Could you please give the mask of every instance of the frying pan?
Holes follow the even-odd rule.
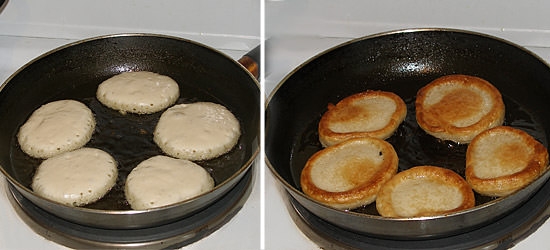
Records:
[[[476,195],[476,207],[449,215],[414,218],[383,218],[377,212],[374,204],[350,211],[337,210],[319,203],[302,193],[300,186],[300,173],[307,159],[314,153],[322,148],[318,140],[317,125],[328,104],[337,102],[346,96],[369,89],[391,91],[402,97],[409,107],[406,119],[393,136],[387,139],[395,148],[399,157],[399,171],[418,165],[434,165],[449,168],[464,176],[465,154],[467,146],[438,140],[428,135],[418,127],[415,117],[414,102],[417,90],[439,76],[451,74],[466,74],[481,77],[493,83],[501,92],[506,106],[505,124],[525,130],[548,148],[550,129],[550,69],[541,59],[523,48],[502,39],[474,32],[450,29],[412,29],[395,31],[359,38],[332,48],[312,58],[287,75],[272,92],[265,110],[265,144],[266,163],[277,180],[292,197],[313,214],[339,227],[362,234],[384,238],[401,239],[437,238],[460,233],[484,225],[501,217],[523,203],[546,182],[550,175],[548,170],[533,183],[509,196],[499,198]]]
[[[87,39],[64,46],[49,52],[31,61],[9,77],[0,90],[0,171],[17,191],[41,208],[55,215],[73,222],[94,227],[119,229],[142,228],[159,225],[192,215],[222,197],[245,175],[253,163],[259,151],[259,84],[253,75],[240,63],[209,47],[192,41],[170,36],[150,34],[118,34]],[[209,101],[225,105],[241,123],[241,136],[237,145],[228,153],[212,160],[196,162],[210,172],[216,184],[213,190],[192,199],[167,206],[146,210],[131,210],[124,198],[123,189],[126,176],[138,163],[154,155],[163,154],[152,140],[152,133],[162,111],[151,115],[121,114],[100,104],[95,97],[97,85],[122,71],[150,71],[169,76],[179,83],[180,97],[177,103]],[[25,155],[17,144],[16,135],[20,127],[34,110],[46,103],[60,99],[73,99],[81,101],[90,107],[96,117],[96,129],[91,140],[86,146],[100,148],[111,154],[119,164],[119,177],[115,186],[104,198],[97,202],[84,207],[72,207],[63,205],[35,195],[30,188],[33,173],[41,161]],[[248,67],[256,53],[246,55]]]

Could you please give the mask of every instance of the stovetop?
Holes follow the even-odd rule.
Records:
[[[153,33],[181,37],[201,43],[221,51],[236,60],[257,45],[260,39],[260,24],[249,20],[260,20],[260,2],[251,0],[239,1],[217,1],[214,9],[211,1],[198,1],[191,4],[187,1],[171,0],[156,2],[144,0],[96,1],[81,1],[59,0],[48,1],[32,0],[6,0],[0,8],[0,85],[18,69],[28,62],[46,52],[63,45],[86,38],[110,34],[129,33]],[[257,249],[260,244],[260,171],[255,171],[254,184],[250,195],[244,205],[232,219],[207,237],[185,247],[185,249]],[[0,249],[64,249],[66,248],[37,234],[23,222],[9,202],[4,178],[0,177],[0,226]]]
[[[189,216],[167,223],[151,227],[132,229],[126,230],[97,228],[84,225],[65,220],[50,213],[37,206],[18,192],[14,186],[8,185],[9,192],[8,197],[20,218],[38,234],[56,243],[76,249],[94,249],[98,248],[121,249],[175,249],[189,245],[206,238],[231,220],[239,211],[247,200],[253,187],[256,167],[252,167],[235,186],[224,195],[207,207]]]
[[[268,40],[266,50],[266,67],[265,92],[268,96],[275,89],[280,81],[295,68],[317,54],[338,44],[351,40],[351,38],[343,38],[308,36],[284,36]],[[287,193],[284,189],[270,173],[270,171],[266,171],[265,184],[265,196],[270,198],[266,200],[265,206],[266,222],[266,235],[271,236],[266,238],[266,249],[302,249],[309,250],[319,249],[319,246],[311,240],[296,225],[297,221],[296,217],[290,216],[295,212],[287,210],[290,209],[284,205],[288,203]],[[519,241],[513,249],[515,250],[530,249],[539,249],[543,246],[547,246],[550,242],[548,235],[550,235],[550,221],[548,221],[525,239]],[[535,53],[547,62],[550,62],[550,48],[542,47],[529,47],[525,47]]]
[[[353,38],[378,32],[411,27],[449,26],[492,33],[524,46],[550,63],[550,42],[548,4],[542,1],[510,1],[494,0],[465,3],[461,1],[354,1],[308,0],[300,1],[266,0],[266,36],[281,32],[292,35],[270,40],[266,62],[264,88],[267,97],[279,82],[297,66],[319,52]],[[12,73],[32,59],[47,51],[78,39],[104,34],[149,31],[155,33],[182,36],[210,45],[235,58],[239,58],[243,53],[256,45],[259,31],[259,0],[232,1],[216,1],[216,7],[209,6],[210,1],[197,2],[195,6],[190,6],[185,1],[171,0],[154,3],[144,0],[98,1],[81,1],[59,0],[51,1],[29,0],[7,1],[9,9],[4,9],[0,18],[0,83],[4,82]],[[259,176],[264,171],[257,171],[255,185],[249,198],[239,213],[228,223],[208,237],[186,247],[185,249],[257,249],[260,244],[260,233],[261,209],[265,208],[265,249],[306,250],[321,249],[298,229],[286,207],[286,193],[266,169],[265,176]],[[0,249],[65,249],[33,232],[16,213],[7,199],[5,180],[0,178],[0,224]],[[537,249],[550,243],[550,222],[547,222],[531,235],[517,244],[514,249]],[[120,16],[116,10],[130,10]],[[207,22],[198,22],[205,18],[209,18]],[[262,194],[262,185],[266,188]],[[261,201],[265,197],[265,206]]]
[[[244,205],[232,219],[210,235],[196,242],[187,245],[184,249],[257,249],[260,244],[260,234],[259,230],[260,224],[260,170],[254,173],[255,179],[251,193]],[[25,224],[15,211],[8,199],[5,179],[0,176],[0,211],[4,211],[0,218],[0,224],[4,226],[0,230],[0,249],[36,249],[49,250],[66,248],[37,234]],[[47,38],[20,36],[0,36],[0,82],[2,83],[19,68],[36,57],[48,51],[77,40],[73,39]],[[240,58],[247,50],[219,50],[235,59]],[[242,240],[245,234],[247,240]],[[256,168],[261,167],[257,164]]]

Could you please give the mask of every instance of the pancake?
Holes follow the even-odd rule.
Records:
[[[465,75],[448,75],[436,79],[418,91],[416,99],[416,116],[419,126],[427,133],[437,138],[444,140],[449,140],[460,143],[468,143],[478,134],[485,130],[502,124],[504,120],[505,110],[504,104],[500,92],[492,84],[482,78]]]
[[[532,137],[527,133],[521,130],[506,126],[500,126],[483,132],[475,137],[467,149],[466,156],[466,172],[465,177],[475,191],[481,194],[489,196],[506,196],[526,186],[540,176],[547,170],[549,162],[547,149],[539,142]]]
[[[320,121],[318,129],[319,133],[319,140],[323,146],[330,146],[352,138],[369,137],[373,137],[381,139],[385,139],[391,136],[405,118],[407,113],[406,103],[397,95],[391,92],[367,90],[344,98],[335,105],[329,103],[328,110],[323,115]]]
[[[473,207],[475,203],[474,193],[468,184],[461,176],[450,170],[444,168],[432,166],[417,166],[401,172],[397,174],[382,186],[376,200],[376,208],[380,215],[386,217],[417,217],[443,215],[459,211]]]
[[[147,71],[137,71],[135,72],[124,72],[114,76],[106,80],[99,85],[96,94],[97,99],[106,106],[112,109],[117,110],[123,113],[151,114],[162,110],[174,104],[177,100],[179,96],[179,85],[170,77]]]
[[[176,158],[191,160],[206,160],[215,158],[230,151],[237,143],[241,134],[239,122],[233,114],[222,105],[209,102],[196,102],[198,103],[183,104],[175,105],[164,112],[161,116],[154,131],[154,142],[167,154]]]
[[[398,157],[391,144],[381,139],[370,137],[359,138],[351,139],[335,145],[327,147],[319,151],[310,157],[301,173],[301,187],[303,192],[310,197],[319,202],[338,209],[351,209],[372,203],[376,198],[377,193],[381,186],[397,172],[398,164]]]
[[[45,104],[34,111],[24,124],[21,126],[17,136],[18,142],[23,152],[33,157],[44,159],[69,151],[83,147],[91,138],[96,125],[95,118],[91,110],[87,106],[80,102],[73,100],[60,100]]]
[[[33,178],[31,186],[34,192],[39,196],[70,206],[81,206],[95,202],[108,193],[111,188],[115,185],[118,173],[116,161],[107,153],[99,149],[83,148],[61,154],[45,160],[40,164]]]
[[[178,159],[160,155],[149,158],[137,165],[130,173],[127,178],[125,186],[125,193],[127,200],[133,209],[138,210],[142,210],[165,206],[187,200],[209,191],[214,188],[214,181],[208,172],[200,166],[188,160]]]

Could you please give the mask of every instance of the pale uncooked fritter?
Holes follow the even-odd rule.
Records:
[[[27,120],[20,128],[17,138],[22,150],[29,155],[36,158],[48,158],[64,152],[70,151],[82,147],[90,140],[95,128],[96,123],[93,113],[87,106],[80,102],[73,100],[60,100],[45,104],[33,112]]]
[[[73,151],[67,152],[45,160],[39,166],[33,178],[31,186],[34,192],[39,196],[70,206],[82,206],[97,201],[106,194],[115,184],[118,176],[117,163],[110,154],[99,149],[85,147]]]
[[[179,97],[179,87],[176,81],[167,76],[147,71],[137,71],[135,72],[125,72],[114,76],[101,83],[98,87],[96,95],[98,100],[106,106],[124,113],[151,114],[162,110],[174,104]]]
[[[125,185],[125,191],[126,199],[133,209],[138,210],[142,210],[174,204],[192,198],[209,191],[214,188],[214,180],[206,170],[200,166],[190,161],[159,155],[150,158],[142,162],[135,167],[128,176]]]
[[[236,118],[227,108],[219,104],[208,102],[198,102],[196,103],[175,105],[164,112],[161,116],[154,132],[154,140],[159,147],[167,154],[173,157],[190,160],[206,160],[214,158],[226,153],[232,149],[237,143],[241,133],[239,121]]]

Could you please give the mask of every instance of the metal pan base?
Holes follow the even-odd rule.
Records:
[[[27,225],[31,227],[34,231],[47,239],[68,247],[80,249],[85,248],[111,248],[124,249],[141,248],[154,249],[179,248],[195,242],[206,237],[228,222],[241,209],[251,192],[253,185],[253,180],[255,168],[253,166],[236,186],[212,205],[197,213],[181,220],[155,227],[131,230],[102,229],[85,226],[67,221],[53,215],[36,206],[24,197],[10,184],[8,197],[17,213]]]
[[[376,238],[347,231],[323,220],[313,214],[306,209],[287,193],[286,204],[291,216],[298,227],[308,238],[324,249],[440,249],[506,249],[511,247],[516,243],[522,240],[538,229],[550,216],[550,180],[530,199],[512,212],[500,219],[488,225],[462,234],[442,238],[421,240],[395,240]]]

